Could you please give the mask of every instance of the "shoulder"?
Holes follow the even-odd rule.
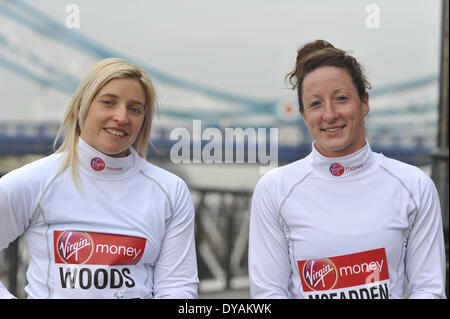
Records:
[[[408,185],[416,183],[427,183],[432,182],[430,177],[422,170],[418,167],[388,157],[382,156],[381,164],[380,165],[382,169],[386,171],[386,173]]]
[[[164,190],[168,191],[178,187],[187,187],[186,183],[178,176],[171,172],[167,170],[150,163],[144,159],[141,159],[140,169],[139,170],[142,175],[148,180],[153,183],[160,185]]]
[[[286,188],[288,189],[300,181],[308,175],[311,171],[311,170],[307,156],[306,158],[281,166],[271,170],[262,177],[257,183],[256,187],[271,186],[276,186],[279,188]]]
[[[63,154],[61,153],[55,153],[37,160],[27,164],[19,168],[15,169],[11,171],[5,175],[0,179],[0,185],[8,185],[23,184],[27,185],[40,184],[44,184],[54,177],[57,173],[59,171]]]
[[[311,171],[308,157],[274,169],[265,174],[256,184],[253,194],[253,199],[257,201],[270,201],[276,207],[278,207],[282,201],[291,191],[295,187],[308,176]]]
[[[139,171],[146,181],[150,183],[162,192],[162,195],[167,198],[172,209],[176,211],[179,205],[188,205],[192,201],[190,191],[185,181],[173,173],[148,162],[144,159],[142,159]]]
[[[6,197],[17,210],[24,205],[30,204],[32,207],[36,203],[57,175],[60,168],[62,153],[53,154],[25,165],[10,172],[0,178],[0,191]]]
[[[384,170],[389,179],[398,183],[405,189],[417,200],[422,197],[437,192],[433,181],[425,172],[418,167],[393,159],[383,156],[380,167]]]
[[[191,195],[190,191],[185,181],[176,175],[166,170],[148,162],[144,158],[140,166],[140,173],[145,179],[147,181],[152,184],[155,190],[160,193],[161,198],[165,199],[168,206],[166,217],[166,222],[169,222],[175,225],[180,222],[188,221],[194,218],[195,214]]]

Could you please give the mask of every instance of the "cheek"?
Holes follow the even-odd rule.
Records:
[[[91,105],[85,116],[84,125],[85,127],[89,127],[90,129],[94,129],[101,126],[102,122],[104,122],[104,118],[107,116],[101,111],[104,111],[93,105]]]
[[[354,117],[355,121],[359,122],[362,125],[364,125],[364,121],[367,114],[367,113],[365,109],[361,109],[358,115]]]
[[[317,139],[319,135],[320,132],[316,124],[312,123],[309,121],[305,121],[305,124],[309,132],[309,133],[313,139]]]
[[[311,116],[311,114],[308,114],[308,116],[305,116],[305,114],[302,114],[303,118],[304,121],[307,127],[310,131],[314,129],[317,125],[317,120],[313,117],[315,116]]]
[[[100,120],[94,117],[90,117],[89,119],[86,119],[85,125],[85,129],[86,129],[93,133],[101,129],[102,129]]]
[[[301,112],[301,114],[303,121],[309,130],[310,127],[309,122],[309,118],[306,117],[304,113],[305,112]]]
[[[81,130],[84,131],[92,131],[93,126],[93,122],[91,117],[87,116],[84,121],[82,125],[81,126]]]
[[[134,131],[136,135],[140,132],[142,128],[144,123],[144,119],[140,119],[138,120],[133,124],[134,128]]]

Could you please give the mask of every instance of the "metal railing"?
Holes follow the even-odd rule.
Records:
[[[199,269],[200,291],[248,288],[248,249],[249,217],[251,193],[245,190],[241,191],[204,188],[206,189],[194,189],[193,198],[196,211],[196,242],[197,260]]]

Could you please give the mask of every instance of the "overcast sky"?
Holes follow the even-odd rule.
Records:
[[[100,44],[142,61],[148,65],[181,78],[229,92],[260,99],[278,98],[287,92],[284,75],[294,66],[297,48],[302,44],[315,39],[324,39],[343,49],[351,50],[364,66],[370,82],[376,87],[438,73],[439,63],[441,16],[441,0],[318,0],[312,1],[298,0],[152,0],[115,1],[111,0],[47,0],[33,1],[26,2],[64,24],[68,14],[65,10],[67,5],[76,4],[80,10],[80,28],[73,30],[95,40]],[[24,85],[23,79],[0,67],[0,92],[12,100],[28,98],[21,92],[17,92],[17,87]],[[371,4],[379,10],[379,28],[369,28],[365,22],[374,11],[366,12],[366,7]],[[44,45],[36,50],[41,54],[50,49]],[[0,14],[0,20],[6,18]]]

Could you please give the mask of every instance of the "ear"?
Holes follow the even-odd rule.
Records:
[[[299,99],[298,103],[298,107],[299,111],[302,116],[303,118],[305,114],[304,113],[304,104],[302,100],[301,103]]]
[[[302,117],[303,115],[304,117],[304,109],[301,107],[299,107],[299,111]]]
[[[299,108],[299,111],[302,118],[305,123],[307,123],[306,113],[304,109]]]
[[[76,107],[76,113],[75,111],[77,122],[77,127],[81,132],[81,126],[80,111],[81,107],[78,105],[77,109]]]
[[[362,109],[363,111],[364,117],[368,114],[370,110],[369,101],[369,96],[368,92],[366,92],[364,97],[362,101]]]

